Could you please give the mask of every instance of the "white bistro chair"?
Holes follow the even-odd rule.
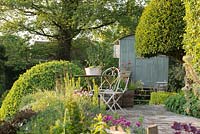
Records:
[[[128,82],[129,80],[129,76],[125,81],[125,83],[123,87],[120,87],[121,83],[125,80],[124,79],[123,77],[120,77],[120,73],[118,68],[114,67],[112,67],[107,69],[102,73],[101,80],[101,84],[99,88],[99,91],[100,99],[106,104],[110,111],[115,112],[115,111],[118,107],[122,112],[126,113],[125,112],[119,104],[118,102],[119,100],[123,94],[127,89]]]

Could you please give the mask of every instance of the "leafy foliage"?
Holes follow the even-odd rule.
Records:
[[[193,63],[194,67],[197,71],[199,74],[200,70],[200,52],[199,54],[200,48],[200,21],[199,17],[200,11],[200,4],[198,0],[184,0],[186,12],[186,16],[184,18],[186,22],[187,26],[186,27],[186,34],[184,34],[184,48],[186,51],[187,55],[191,55],[193,58]]]
[[[5,64],[4,66],[5,62],[5,50],[4,46],[0,44],[0,95],[5,89],[5,71],[4,73],[5,69]]]
[[[21,37],[13,35],[2,35],[4,36],[0,36],[0,42],[5,48],[5,56],[6,58],[5,63],[5,67],[4,71],[5,75],[5,88],[6,90],[10,89],[15,80],[19,77],[19,74],[24,73],[26,69],[27,69],[36,64],[36,63],[33,62],[30,57],[30,50],[26,41],[26,39],[22,39]]]
[[[64,75],[66,72],[71,76],[73,75],[82,73],[82,72],[79,67],[67,61],[52,61],[50,62],[43,63],[35,66],[28,70],[22,75],[19,78],[13,85],[10,91],[3,102],[2,106],[0,110],[0,118],[3,119],[14,114],[18,111],[18,107],[21,101],[21,98],[26,95],[34,92],[39,90],[43,90],[46,89],[51,90],[55,88],[55,83],[56,77]]]
[[[182,94],[176,94],[178,95],[171,96],[168,98],[167,99],[165,102],[165,106],[167,110],[180,114],[186,114],[186,113],[183,107],[186,102],[186,100],[184,96],[184,94],[180,93]]]
[[[16,134],[18,129],[22,126],[20,125],[27,123],[28,119],[29,121],[31,117],[37,114],[32,110],[30,109],[25,109],[27,110],[23,110],[17,113],[14,118],[10,121],[0,121],[0,133],[3,134]]]
[[[57,59],[56,55],[58,50],[58,45],[56,42],[52,42],[48,41],[50,42],[45,41],[47,42],[43,41],[39,42],[40,41],[36,41],[33,46],[32,44],[30,47],[30,51],[31,57],[30,55],[31,60],[33,63],[37,63],[45,61],[53,60]]]
[[[93,121],[93,117],[96,113],[92,113],[94,108],[99,106],[96,105],[92,105],[90,96],[81,96],[74,94],[68,90],[70,90],[67,86],[66,91],[69,91],[67,96],[64,95],[54,91],[37,92],[37,93],[26,96],[22,99],[22,102],[20,108],[25,108],[30,107],[38,112],[37,116],[31,119],[31,121],[21,127],[20,131],[18,133],[22,134],[23,133],[30,133],[34,134],[43,133],[57,134],[64,133],[69,134],[67,133],[75,134],[85,132],[85,133],[90,131],[89,127]]]
[[[90,131],[94,134],[100,134],[98,133],[102,134],[106,134],[107,132],[106,133],[106,128],[108,128],[108,127],[107,123],[103,121],[103,118],[102,114],[97,115],[94,119],[94,122],[91,127],[92,130]]]
[[[185,7],[186,11],[186,15],[184,18],[186,22],[186,32],[184,35],[184,48],[186,51],[185,63],[186,71],[190,71],[192,70],[194,74],[196,75],[197,79],[199,79],[200,73],[200,52],[199,54],[200,48],[200,22],[199,18],[200,8],[200,4],[198,0],[184,0]],[[185,96],[187,101],[185,105],[184,106],[187,113],[188,114],[192,116],[199,117],[200,117],[200,112],[199,114],[200,108],[200,90],[199,86],[200,87],[199,83],[194,80],[194,79],[195,78],[188,78],[192,76],[187,75],[188,79],[191,79],[195,81],[194,82],[195,83],[190,84],[192,89],[190,90],[185,90]],[[191,69],[187,69],[187,63],[190,67],[190,63],[192,65]],[[189,56],[193,57],[188,60],[187,57],[191,57]],[[195,71],[193,71],[192,69],[194,68]]]
[[[187,114],[195,117],[200,118],[200,111],[199,113],[200,109],[200,101],[197,96],[195,96],[192,92],[188,95],[190,96],[187,96],[187,100],[185,104],[184,103],[184,108]]]
[[[158,92],[152,92],[151,95],[150,99],[149,104],[156,104],[154,105],[164,104],[165,100],[172,95],[176,95],[173,93],[167,92],[163,92],[162,91]]]
[[[2,23],[1,30],[5,32],[17,31],[27,31],[32,34],[43,36],[58,41],[59,45],[59,52],[58,54],[59,58],[64,59],[70,60],[71,44],[74,37],[85,31],[101,28],[110,24],[119,23],[123,26],[129,25],[128,22],[135,22],[138,18],[136,17],[134,7],[139,6],[135,4],[135,0],[130,0],[122,2],[117,0],[113,0],[91,1],[80,0],[66,1],[54,1],[50,0],[42,1],[36,1],[28,0],[24,1],[14,0],[2,0],[0,4],[1,12],[1,18]],[[19,15],[14,15],[17,13]]]
[[[147,6],[144,10],[141,17],[138,25],[136,29],[136,46],[137,52],[139,55],[148,56],[153,56],[158,54],[162,54],[172,56],[180,60],[181,60],[183,55],[184,55],[184,51],[182,48],[182,43],[185,24],[183,20],[183,18],[185,14],[185,9],[183,4],[181,0],[168,0],[170,1],[162,0],[152,0]]]
[[[5,90],[2,94],[0,100],[0,105],[2,105],[2,103],[9,91],[10,90]]]
[[[100,66],[104,68],[107,68],[111,66],[115,66],[117,64],[117,60],[113,58],[113,45],[108,44],[104,42],[99,43],[97,42],[93,42],[86,50],[87,57],[86,61],[89,67],[90,66]]]
[[[184,79],[185,73],[184,68],[182,62],[179,61],[171,57],[169,60],[169,67],[168,82],[169,83],[168,86],[170,91],[172,91],[179,92],[182,87],[184,87]]]
[[[64,81],[65,88],[54,91],[41,91],[31,94],[25,95],[27,96],[22,97],[20,105],[18,110],[30,109],[34,111],[38,114],[25,122],[26,123],[19,124],[15,126],[9,125],[10,129],[9,130],[19,134],[30,133],[34,134],[43,133],[58,134],[63,133],[67,134],[88,133],[92,130],[89,129],[93,122],[93,118],[97,113],[102,112],[95,103],[91,103],[91,96],[83,96],[79,94],[75,94],[75,89],[80,88],[80,80],[76,81],[74,79],[70,79],[68,75],[64,77]],[[98,112],[93,111],[98,107]],[[58,92],[65,89],[65,92]],[[6,122],[3,126],[7,126]],[[26,119],[26,113],[24,117]]]
[[[55,120],[59,119],[63,119],[62,118],[64,111],[64,98],[54,92],[38,92],[38,93],[31,95],[26,96],[22,101],[23,102],[22,107],[31,107],[33,110],[40,111],[36,117],[34,118],[24,126],[21,128],[19,133],[23,133],[30,132],[30,131],[33,133],[49,133],[49,125],[53,125],[55,121]],[[41,101],[42,101],[42,103],[38,103]],[[60,100],[59,98],[60,96]],[[34,124],[36,125],[33,125]]]
[[[24,73],[27,69],[29,69],[33,66],[41,62],[52,60],[57,58],[54,56],[56,55],[56,51],[58,46],[54,43],[44,42],[37,42],[33,45],[30,45],[30,43],[28,41],[29,38],[22,38],[18,36],[14,35],[7,34],[7,35],[0,36],[0,42],[5,48],[5,58],[6,56],[5,63],[5,68],[4,70],[6,82],[6,89],[10,89],[14,82],[15,81],[16,81],[20,74]],[[3,69],[0,70],[3,71]]]
[[[21,37],[13,35],[3,35],[5,36],[1,36],[0,39],[1,44],[5,47],[5,56],[7,57],[6,66],[8,67],[12,67],[14,71],[25,70],[33,65],[31,61],[30,54],[30,50],[28,46],[27,39],[22,39]]]
[[[111,66],[116,66],[118,61],[117,59],[113,58],[113,46],[111,41],[94,41],[90,39],[87,37],[81,37],[83,38],[79,38],[74,41],[73,40],[72,47],[72,61],[80,66],[84,67],[93,66],[100,66],[103,68],[101,69],[107,68]]]

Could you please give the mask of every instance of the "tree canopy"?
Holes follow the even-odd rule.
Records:
[[[28,0],[24,1],[14,0],[1,0],[0,6],[1,14],[0,13],[2,23],[1,30],[8,32],[15,31],[27,31],[32,34],[44,36],[50,39],[58,41],[59,47],[59,59],[65,59],[70,60],[71,44],[72,40],[78,35],[85,31],[101,28],[108,25],[118,23],[123,24],[128,22],[132,22],[138,17],[134,10],[138,6],[134,0],[121,1],[117,0],[81,0],[34,0],[36,1]]]
[[[152,0],[149,4],[144,10],[141,17],[138,25],[136,29],[136,46],[137,52],[139,55],[148,56],[154,56],[158,54],[162,54],[175,57],[176,58],[180,60],[182,60],[182,58],[185,53],[182,47],[183,45],[182,43],[185,25],[183,18],[185,15],[185,9],[182,1],[180,0]]]

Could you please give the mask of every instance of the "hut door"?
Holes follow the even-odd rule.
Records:
[[[135,69],[136,62],[135,45],[135,40],[134,36],[129,36],[125,37],[119,40],[120,42],[120,58],[119,63],[120,71],[131,71],[132,75],[131,74],[131,79],[134,80],[135,78],[135,73],[136,67]]]

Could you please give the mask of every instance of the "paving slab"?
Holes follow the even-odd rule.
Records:
[[[173,134],[174,132],[171,126],[173,123],[175,121],[183,123],[192,123],[193,126],[195,126],[200,129],[200,118],[196,118],[188,116],[181,115],[167,111],[164,107],[163,105],[136,105],[132,108],[130,108],[126,109],[126,114],[119,111],[117,112],[122,116],[124,116],[134,124],[138,119],[141,115],[144,119],[144,123],[143,124],[145,128],[150,125],[152,125],[156,124],[158,127],[159,134]]]

